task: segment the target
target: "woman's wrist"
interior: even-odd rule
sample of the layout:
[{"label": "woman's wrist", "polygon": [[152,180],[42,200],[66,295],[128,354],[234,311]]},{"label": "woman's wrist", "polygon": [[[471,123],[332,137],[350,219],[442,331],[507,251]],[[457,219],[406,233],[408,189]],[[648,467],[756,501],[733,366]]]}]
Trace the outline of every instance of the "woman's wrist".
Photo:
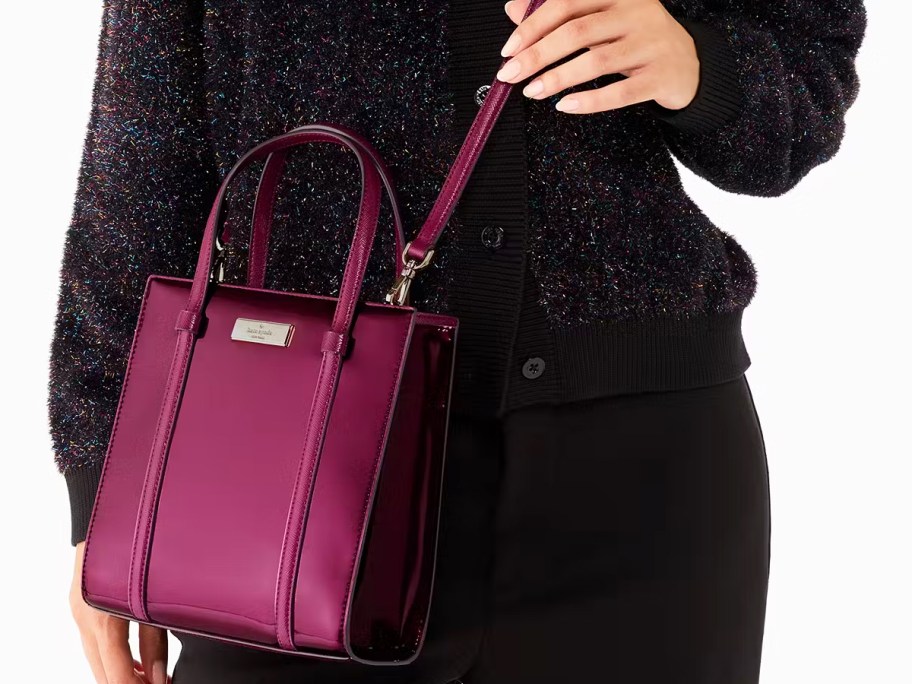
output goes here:
[{"label": "woman's wrist", "polygon": [[743,106],[741,85],[739,81],[735,56],[722,32],[706,23],[689,20],[680,20],[681,24],[693,38],[700,64],[700,80],[695,97],[688,105],[680,109],[669,109],[653,101],[647,104],[657,118],[681,131],[696,134],[708,134],[737,117]]}]

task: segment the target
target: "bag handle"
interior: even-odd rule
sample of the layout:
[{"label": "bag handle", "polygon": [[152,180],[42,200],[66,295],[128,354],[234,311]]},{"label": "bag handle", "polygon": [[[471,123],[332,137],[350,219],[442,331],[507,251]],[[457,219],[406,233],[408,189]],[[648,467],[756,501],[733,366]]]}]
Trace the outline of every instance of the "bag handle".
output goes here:
[{"label": "bag handle", "polygon": [[[472,125],[426,221],[415,239],[406,245],[395,191],[386,166],[370,147],[367,151],[376,165],[391,198],[396,232],[396,269],[401,257],[402,271],[385,298],[386,302],[402,305],[407,304],[409,287],[417,272],[428,265],[433,256],[433,250],[466,185],[471,173],[512,89],[512,84],[495,79]],[[277,185],[285,165],[287,151],[271,154],[263,170],[256,197],[250,239],[250,255],[248,267],[248,286],[262,288]],[[533,0],[523,18],[528,16],[546,1]],[[358,140],[358,134],[346,128]]]},{"label": "bag handle", "polygon": [[[353,130],[332,124],[318,122],[303,126],[260,143],[242,156],[231,169],[221,184],[206,226],[187,307],[179,315],[176,327],[180,330],[190,330],[194,337],[199,329],[204,298],[215,258],[221,212],[227,188],[235,176],[253,161],[304,143],[329,138],[347,146],[356,154],[362,174],[362,202],[355,236],[346,266],[332,328],[339,334],[345,335],[350,327],[354,301],[358,297],[369,253],[376,231],[376,223],[379,212],[379,174],[373,162],[366,164],[363,150],[369,150],[368,157],[379,159],[371,144]],[[465,187],[468,179],[514,85],[495,78],[463,142],[429,215],[415,239],[406,245],[402,253],[403,269],[385,298],[388,303],[403,305],[407,303],[409,288],[417,272],[428,265],[434,254],[434,246]],[[532,0],[523,18],[527,17],[547,0]]]},{"label": "bag handle", "polygon": [[[148,461],[135,524],[128,583],[128,608],[141,622],[149,619],[145,603],[148,554],[166,458],[194,346],[200,327],[205,296],[211,276],[221,211],[228,185],[237,173],[253,161],[296,145],[320,139],[316,134],[321,132],[338,140],[337,128],[329,124],[313,123],[268,140],[250,150],[237,161],[221,184],[207,222],[186,308],[179,312],[176,323],[177,337]],[[287,521],[275,595],[277,641],[284,648],[293,650],[292,595],[298,559],[293,549],[299,549],[303,532],[303,516],[299,515],[306,502],[313,479],[304,465],[314,462],[321,450],[343,357],[348,344],[348,334],[379,217],[381,180],[374,164],[366,163],[360,146],[344,135],[346,145],[357,155],[362,177],[361,207],[331,328],[323,337],[319,377],[305,431],[305,444],[296,479],[295,492]],[[433,254],[433,247],[465,186],[467,179],[513,85],[495,80],[475,120],[429,216],[415,240],[403,252],[404,267],[387,300],[397,304],[404,303],[415,272],[426,266]],[[526,17],[546,0],[532,0]],[[369,150],[370,144],[359,138]]]},{"label": "bag handle", "polygon": [[[204,299],[216,259],[216,243],[225,195],[232,180],[252,162],[267,158],[270,154],[315,141],[330,141],[344,144],[355,153],[361,170],[362,182],[361,208],[339,295],[340,304],[337,308],[338,318],[334,319],[333,329],[342,332],[350,327],[353,303],[358,297],[362,280],[376,232],[380,203],[380,177],[373,163],[368,163],[362,149],[372,150],[370,143],[354,133],[327,123],[312,123],[297,128],[263,142],[251,149],[240,158],[222,181],[206,225],[188,302],[177,323],[178,329],[190,329],[195,333],[200,326]],[[380,157],[374,150],[372,155]]]},{"label": "bag handle", "polygon": [[[289,149],[282,149],[268,154],[260,179],[256,195],[253,217],[250,230],[248,263],[246,276],[248,286],[259,288],[263,287],[277,186],[283,171]],[[354,151],[362,163],[369,161],[380,175],[390,199],[395,229],[396,253],[393,266],[398,269],[398,255],[402,250],[404,242],[403,226],[397,193],[388,168],[376,150],[353,129],[337,124],[324,124],[328,130],[311,133],[309,138],[300,142],[329,142],[347,146]],[[213,279],[217,282],[224,280],[224,268],[225,248],[230,239],[228,224],[216,231],[215,255]],[[303,126],[288,132],[302,131]]]},{"label": "bag handle", "polygon": [[[428,265],[434,254],[434,248],[466,185],[469,177],[514,85],[495,78],[467,134],[429,215],[416,236],[406,247],[402,257],[403,269],[384,299],[389,303],[401,305],[407,303],[409,288],[417,272]],[[547,0],[532,0],[523,17],[524,20]],[[501,62],[501,67],[512,58],[508,57]]]},{"label": "bag handle", "polygon": [[[247,285],[260,289],[264,287],[266,264],[277,188],[285,167],[289,150],[279,150],[268,155],[259,180],[250,230],[247,275]],[[382,179],[391,203],[395,233],[395,250],[393,267],[398,270],[399,256],[403,252],[405,241],[400,206],[392,175],[383,159],[372,146],[364,143],[360,135],[352,129],[339,124],[332,124],[336,138],[328,134],[319,140],[345,145],[344,138],[361,148],[362,153],[374,166]],[[227,243],[229,239],[227,226],[222,229],[222,243]],[[217,257],[223,253],[224,244],[217,244]]]},{"label": "bag handle", "polygon": [[[338,376],[338,368],[348,343],[348,335],[368,259],[376,232],[381,200],[381,181],[375,166],[366,162],[359,145],[350,141],[347,135],[338,135],[332,125],[310,124],[257,145],[238,160],[221,184],[207,222],[187,305],[178,315],[176,325],[177,339],[151,448],[138,509],[132,544],[128,591],[128,607],[140,620],[149,621],[146,604],[146,572],[156,503],[161,485],[164,467],[182,390],[185,384],[191,356],[201,323],[203,306],[213,262],[213,255],[225,194],[232,179],[250,163],[272,153],[329,136],[335,140],[342,140],[354,152],[359,163],[362,179],[361,205],[351,250],[348,256],[339,299],[330,329],[324,334],[321,345],[321,377],[331,378],[319,385],[322,391],[315,398],[308,422],[323,429],[307,429],[305,455],[319,450],[331,402],[318,401],[327,390],[327,382],[334,386]],[[331,368],[324,377],[322,368]]]}]

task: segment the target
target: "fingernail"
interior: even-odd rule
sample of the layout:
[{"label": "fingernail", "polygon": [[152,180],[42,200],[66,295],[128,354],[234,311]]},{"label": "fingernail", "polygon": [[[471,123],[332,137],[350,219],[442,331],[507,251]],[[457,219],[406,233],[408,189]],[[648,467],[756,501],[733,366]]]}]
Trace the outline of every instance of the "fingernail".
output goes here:
[{"label": "fingernail", "polygon": [[520,41],[520,37],[515,33],[510,36],[510,37],[504,45],[501,51],[501,56],[505,56],[504,57],[512,55],[519,46]]},{"label": "fingernail", "polygon": [[569,98],[559,101],[556,105],[556,109],[563,111],[573,111],[579,107],[579,101],[574,98]]},{"label": "fingernail", "polygon": [[496,76],[499,80],[506,81],[518,75],[521,69],[520,63],[516,60],[511,60],[502,68],[497,72]]},{"label": "fingernail", "polygon": [[536,79],[528,84],[522,91],[525,96],[531,97],[540,93],[543,89],[543,84],[540,79]]},{"label": "fingernail", "polygon": [[152,669],[152,678],[153,684],[167,684],[167,677],[168,679],[166,664],[163,660],[157,660],[153,662]]},{"label": "fingernail", "polygon": [[509,11],[509,7],[513,0],[509,0],[505,3],[504,7],[504,11],[508,13]]}]

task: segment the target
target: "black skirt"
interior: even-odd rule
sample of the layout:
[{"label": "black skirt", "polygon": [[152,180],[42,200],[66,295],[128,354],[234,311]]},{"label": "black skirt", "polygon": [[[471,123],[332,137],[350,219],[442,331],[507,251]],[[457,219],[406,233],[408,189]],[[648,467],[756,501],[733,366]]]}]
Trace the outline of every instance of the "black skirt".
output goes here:
[{"label": "black skirt", "polygon": [[645,393],[518,409],[501,420],[452,416],[436,581],[425,648],[411,665],[382,667],[317,660],[250,649],[177,633],[183,647],[174,670],[174,684],[290,683],[311,684],[394,682],[401,684],[529,684],[627,682],[642,684],[752,684],[759,679],[770,557],[769,481],[764,439],[747,379],[744,374],[735,380],[693,389]]}]

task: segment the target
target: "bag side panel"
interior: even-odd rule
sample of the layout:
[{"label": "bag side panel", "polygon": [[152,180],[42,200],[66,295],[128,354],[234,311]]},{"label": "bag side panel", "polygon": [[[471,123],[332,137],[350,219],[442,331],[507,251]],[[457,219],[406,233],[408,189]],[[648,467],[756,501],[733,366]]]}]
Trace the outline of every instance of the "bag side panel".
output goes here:
[{"label": "bag side panel", "polygon": [[456,337],[456,320],[441,320],[436,323],[418,322],[414,332],[383,464],[363,557],[359,572],[349,623],[349,642],[354,655],[361,660],[405,661],[416,655],[424,638],[434,576],[444,465],[446,435]]}]

